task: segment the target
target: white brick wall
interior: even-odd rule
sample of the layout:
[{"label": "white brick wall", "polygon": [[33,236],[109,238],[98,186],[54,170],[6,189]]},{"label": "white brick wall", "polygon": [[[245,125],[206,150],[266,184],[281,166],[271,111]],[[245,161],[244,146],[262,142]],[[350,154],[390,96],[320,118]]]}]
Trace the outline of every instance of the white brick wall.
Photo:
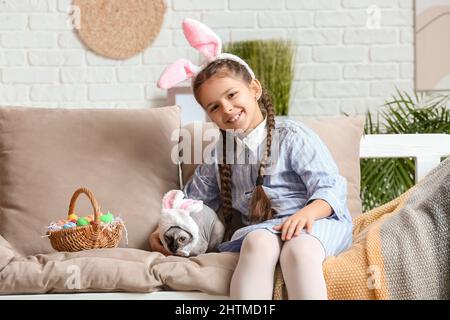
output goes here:
[{"label": "white brick wall", "polygon": [[[287,38],[295,40],[298,45],[296,60],[296,73],[292,89],[290,114],[295,115],[337,115],[343,112],[351,114],[362,114],[377,107],[394,92],[396,86],[412,92],[414,72],[413,0],[166,0],[168,8],[162,30],[155,42],[143,52],[130,59],[119,61],[104,58],[95,54],[82,44],[72,30],[67,28],[66,13],[70,0],[0,0],[0,105],[16,105],[62,107],[141,107],[165,105],[166,92],[156,88],[156,80],[166,65],[181,57],[189,57],[197,62],[198,54],[188,46],[180,27],[182,18],[189,17],[201,20],[212,27],[224,41],[254,39]],[[373,5],[379,6],[381,17],[379,30],[366,27],[369,18],[367,8]]]}]

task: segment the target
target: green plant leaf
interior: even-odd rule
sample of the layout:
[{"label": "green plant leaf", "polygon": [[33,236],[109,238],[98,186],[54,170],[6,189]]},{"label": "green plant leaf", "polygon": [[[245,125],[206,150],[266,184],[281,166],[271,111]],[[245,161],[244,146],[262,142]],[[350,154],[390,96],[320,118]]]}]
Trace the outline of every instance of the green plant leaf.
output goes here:
[{"label": "green plant leaf", "polygon": [[[450,109],[448,108],[449,96],[444,94],[428,94],[415,92],[411,94],[396,88],[396,92],[390,99],[385,102],[377,116],[376,122],[369,111],[366,117],[366,122],[364,130],[365,134],[380,134],[393,133],[397,134],[418,133],[445,133],[450,134]],[[408,158],[394,158],[390,159],[361,159],[361,195],[364,212],[386,203],[400,195],[415,184],[415,166],[414,159]]]},{"label": "green plant leaf", "polygon": [[231,42],[224,45],[224,52],[232,53],[240,57],[246,61],[255,73],[256,76],[261,83],[268,91],[271,96],[276,115],[288,115],[291,89],[294,76],[294,68],[296,49],[295,43],[290,40],[253,40],[251,41],[245,41]]}]

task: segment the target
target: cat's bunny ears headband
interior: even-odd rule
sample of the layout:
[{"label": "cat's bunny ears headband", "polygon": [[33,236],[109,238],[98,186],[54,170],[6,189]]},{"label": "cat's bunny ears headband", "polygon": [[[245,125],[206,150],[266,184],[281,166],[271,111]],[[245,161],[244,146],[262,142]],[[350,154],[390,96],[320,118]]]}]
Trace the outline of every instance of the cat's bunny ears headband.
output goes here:
[{"label": "cat's bunny ears headband", "polygon": [[192,213],[196,213],[203,210],[203,202],[198,200],[184,199],[184,193],[180,190],[171,190],[163,196],[162,205],[162,209],[159,221],[159,233],[160,239],[166,249],[170,251],[164,238],[165,233],[172,227],[176,226],[181,228],[188,232],[192,235],[192,240],[186,248],[186,250],[194,247],[199,239],[199,229],[197,224],[191,216]]},{"label": "cat's bunny ears headband", "polygon": [[238,62],[246,68],[253,79],[255,79],[254,73],[245,61],[235,55],[227,53],[222,53],[222,40],[211,29],[202,23],[193,19],[187,18],[183,20],[182,26],[184,34],[189,44],[200,52],[205,58],[205,59],[201,66],[197,66],[190,61],[184,58],[179,59],[165,69],[157,83],[158,88],[168,89],[183,81],[191,78],[194,79],[210,62],[221,59],[228,59]]}]

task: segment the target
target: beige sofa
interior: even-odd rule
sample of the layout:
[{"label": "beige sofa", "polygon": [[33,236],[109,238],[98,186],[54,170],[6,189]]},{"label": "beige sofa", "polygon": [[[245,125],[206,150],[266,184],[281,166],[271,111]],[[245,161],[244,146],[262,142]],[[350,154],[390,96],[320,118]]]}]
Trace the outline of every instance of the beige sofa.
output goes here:
[{"label": "beige sofa", "polygon": [[[177,130],[180,126],[180,111],[177,105],[159,108],[137,109],[61,109],[0,107],[0,279],[0,294],[7,295],[16,294],[110,292],[146,293],[151,292],[198,292],[219,297],[228,296],[229,282],[238,258],[236,253],[210,253],[191,258],[165,257],[159,253],[149,251],[148,236],[156,228],[162,195],[170,189],[179,188],[181,179],[187,182],[196,164],[184,164],[181,168],[171,158],[179,150]],[[72,194],[78,187],[86,187],[92,190],[103,211],[110,211],[124,220],[127,231],[118,247],[113,249],[98,249],[71,253],[54,251],[45,235],[48,223],[65,217]],[[359,156],[359,144],[363,130],[363,117],[337,117],[316,120],[299,119],[316,131],[328,146],[341,172],[348,182],[348,205],[353,216],[361,214]],[[89,200],[80,197],[76,207],[80,214],[93,213]],[[187,127],[194,135],[193,143],[209,143],[202,140],[202,126],[192,125]]]}]

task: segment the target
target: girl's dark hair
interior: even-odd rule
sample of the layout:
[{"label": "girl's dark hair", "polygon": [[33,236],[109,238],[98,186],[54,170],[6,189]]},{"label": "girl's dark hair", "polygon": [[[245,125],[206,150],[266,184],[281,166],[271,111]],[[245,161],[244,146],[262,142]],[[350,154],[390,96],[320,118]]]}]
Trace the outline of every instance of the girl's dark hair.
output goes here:
[{"label": "girl's dark hair", "polygon": [[[275,125],[275,116],[273,106],[269,95],[263,87],[261,98],[257,102],[263,114],[267,116],[268,129],[267,132],[267,142],[265,152],[260,164],[256,183],[256,187],[252,195],[250,206],[250,221],[253,223],[260,222],[272,218],[275,212],[272,208],[270,200],[267,196],[262,186],[267,162],[271,155],[272,135]],[[213,76],[224,77],[231,77],[237,79],[241,79],[248,84],[252,82],[252,77],[244,66],[237,62],[227,59],[220,59],[212,62],[196,76],[193,85],[193,90],[196,100],[199,101],[198,96],[198,90],[203,83]],[[228,241],[231,235],[232,207],[232,189],[231,180],[232,174],[231,165],[226,163],[226,131],[221,130],[222,135],[223,147],[222,158],[223,156],[223,164],[219,164],[223,218],[225,223],[226,229],[224,241]]]}]

